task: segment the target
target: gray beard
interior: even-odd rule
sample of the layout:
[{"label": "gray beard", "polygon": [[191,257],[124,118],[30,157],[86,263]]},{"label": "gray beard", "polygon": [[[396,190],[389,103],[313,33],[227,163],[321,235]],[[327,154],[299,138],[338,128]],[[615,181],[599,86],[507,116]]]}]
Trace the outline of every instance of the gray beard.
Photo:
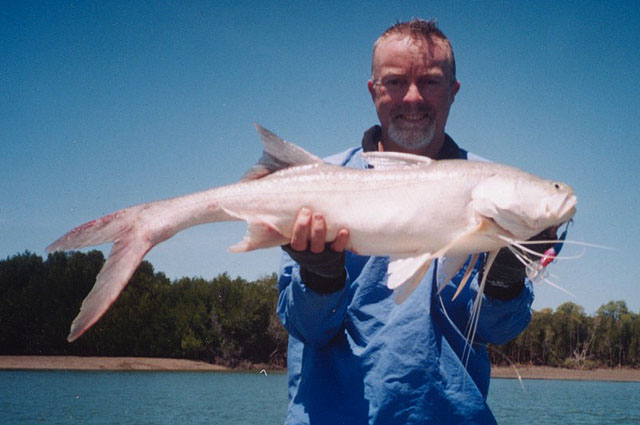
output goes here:
[{"label": "gray beard", "polygon": [[399,126],[393,121],[391,121],[389,126],[388,133],[389,137],[398,145],[410,151],[417,151],[422,150],[428,146],[433,140],[435,133],[435,122],[431,121],[427,128],[421,127],[407,127],[403,128]]}]

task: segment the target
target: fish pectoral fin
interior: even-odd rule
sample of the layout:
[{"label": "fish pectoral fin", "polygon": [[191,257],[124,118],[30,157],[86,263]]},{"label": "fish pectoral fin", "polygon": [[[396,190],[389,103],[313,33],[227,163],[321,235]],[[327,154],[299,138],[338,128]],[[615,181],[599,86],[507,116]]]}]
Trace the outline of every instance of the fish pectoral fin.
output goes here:
[{"label": "fish pectoral fin", "polygon": [[414,257],[396,258],[391,260],[389,264],[387,272],[388,276],[387,283],[387,287],[394,290],[394,301],[399,304],[405,301],[411,293],[415,290],[429,268],[434,258],[431,253],[425,253]]},{"label": "fish pectoral fin", "polygon": [[285,237],[277,228],[266,220],[254,219],[247,220],[248,226],[243,240],[228,248],[228,251],[234,253],[251,251],[252,250],[277,246],[283,245],[289,242],[290,238]]},{"label": "fish pectoral fin", "polygon": [[[449,282],[457,273],[469,257],[469,255],[459,255],[455,256],[443,257],[438,265],[437,283],[438,289],[439,294]],[[439,256],[443,256],[449,250],[458,244],[465,244],[465,239],[482,234],[490,234],[500,230],[491,219],[485,217],[481,217],[480,221],[470,230],[462,234],[456,238],[439,251]],[[458,295],[467,282],[473,269],[474,265],[478,258],[478,254],[474,254],[471,258],[466,271],[460,282],[457,290],[453,298],[454,300]]]},{"label": "fish pectoral fin", "polygon": [[[425,253],[409,257],[393,258],[388,267],[388,277],[387,286],[391,289],[397,290],[394,299],[397,303],[403,302],[415,289],[432,263],[433,259],[443,257],[451,248],[455,246],[467,237],[479,231],[483,228],[483,223],[481,223],[470,231],[465,233],[451,241],[434,253]],[[464,262],[465,256],[460,265],[456,268],[456,272]],[[457,264],[450,265],[454,268]]]},{"label": "fish pectoral fin", "polygon": [[292,143],[287,142],[276,135],[257,124],[255,124],[256,129],[260,135],[263,143],[263,151],[262,156],[257,163],[244,174],[242,178],[243,181],[259,179],[277,171],[290,167],[316,163],[324,163],[322,159],[312,154]]},{"label": "fish pectoral fin", "polygon": [[471,258],[469,264],[465,273],[460,281],[460,282],[456,291],[452,298],[452,301],[455,300],[465,286],[468,281],[475,264],[478,258],[479,254],[474,254]]},{"label": "fish pectoral fin", "polygon": [[408,166],[425,165],[432,164],[434,160],[424,156],[397,152],[377,152],[368,152],[362,153],[362,155],[368,163],[378,170],[403,168]]},{"label": "fish pectoral fin", "polygon": [[466,261],[469,257],[469,255],[462,255],[458,256],[451,256],[443,257],[439,260],[438,265],[437,277],[438,293],[440,293],[449,282],[458,272],[462,268]]}]

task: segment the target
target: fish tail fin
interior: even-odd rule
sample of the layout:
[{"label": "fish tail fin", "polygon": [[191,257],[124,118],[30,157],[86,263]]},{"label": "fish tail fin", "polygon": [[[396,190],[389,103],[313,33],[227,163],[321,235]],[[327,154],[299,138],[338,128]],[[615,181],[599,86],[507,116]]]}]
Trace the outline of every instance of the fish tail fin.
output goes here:
[{"label": "fish tail fin", "polygon": [[138,224],[141,206],[124,209],[82,225],[67,233],[47,247],[47,252],[73,249],[113,242],[112,250],[97,277],[94,286],[83,302],[79,314],[73,321],[68,339],[71,343],[94,325],[112,304],[124,288],[145,255],[155,243],[152,238],[147,236],[151,233],[145,232]]},{"label": "fish tail fin", "polygon": [[114,302],[122,291],[148,251],[153,247],[148,239],[142,238],[135,231],[127,234],[115,241],[107,260],[97,276],[94,286],[81,305],[80,311],[72,323],[69,335],[67,338],[69,342],[76,340],[100,319]]},{"label": "fish tail fin", "polygon": [[132,217],[135,207],[118,211],[95,220],[90,221],[75,228],[70,231],[48,246],[45,250],[49,253],[60,250],[68,250],[114,242],[122,235],[126,234],[132,227],[134,222]]}]

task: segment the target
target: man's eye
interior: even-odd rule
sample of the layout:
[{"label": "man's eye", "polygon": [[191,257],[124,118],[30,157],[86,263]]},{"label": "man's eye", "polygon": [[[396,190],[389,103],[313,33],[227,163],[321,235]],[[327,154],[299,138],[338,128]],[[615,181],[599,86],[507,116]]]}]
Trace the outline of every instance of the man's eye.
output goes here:
[{"label": "man's eye", "polygon": [[386,86],[391,87],[398,87],[402,86],[403,82],[401,79],[390,79],[385,82],[385,84]]},{"label": "man's eye", "polygon": [[439,79],[426,79],[428,80],[423,80],[422,83],[423,86],[437,86],[441,85],[442,81]]}]

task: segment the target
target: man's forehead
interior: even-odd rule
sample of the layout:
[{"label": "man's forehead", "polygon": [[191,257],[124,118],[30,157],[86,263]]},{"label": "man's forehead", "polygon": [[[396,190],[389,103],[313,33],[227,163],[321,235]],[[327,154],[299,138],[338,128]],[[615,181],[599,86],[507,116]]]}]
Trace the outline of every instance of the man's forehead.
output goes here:
[{"label": "man's forehead", "polygon": [[417,41],[406,37],[402,38],[396,37],[395,38],[381,41],[378,45],[374,54],[373,64],[376,72],[387,75],[396,73],[400,74],[405,72],[409,69],[426,74],[442,74],[448,67],[448,51],[442,43],[428,43],[425,41]]},{"label": "man's forehead", "polygon": [[377,77],[382,77],[392,75],[404,75],[409,72],[413,73],[415,77],[426,76],[434,76],[432,77],[440,76],[444,77],[446,74],[446,62],[440,62],[436,63],[433,63],[429,66],[396,66],[383,64],[375,68]]},{"label": "man's forehead", "polygon": [[420,64],[427,67],[434,67],[445,66],[449,56],[446,44],[441,40],[433,37],[431,41],[416,39],[406,36],[402,37],[394,36],[380,40],[374,52],[373,62],[375,66],[398,66],[410,62],[414,64]]}]

